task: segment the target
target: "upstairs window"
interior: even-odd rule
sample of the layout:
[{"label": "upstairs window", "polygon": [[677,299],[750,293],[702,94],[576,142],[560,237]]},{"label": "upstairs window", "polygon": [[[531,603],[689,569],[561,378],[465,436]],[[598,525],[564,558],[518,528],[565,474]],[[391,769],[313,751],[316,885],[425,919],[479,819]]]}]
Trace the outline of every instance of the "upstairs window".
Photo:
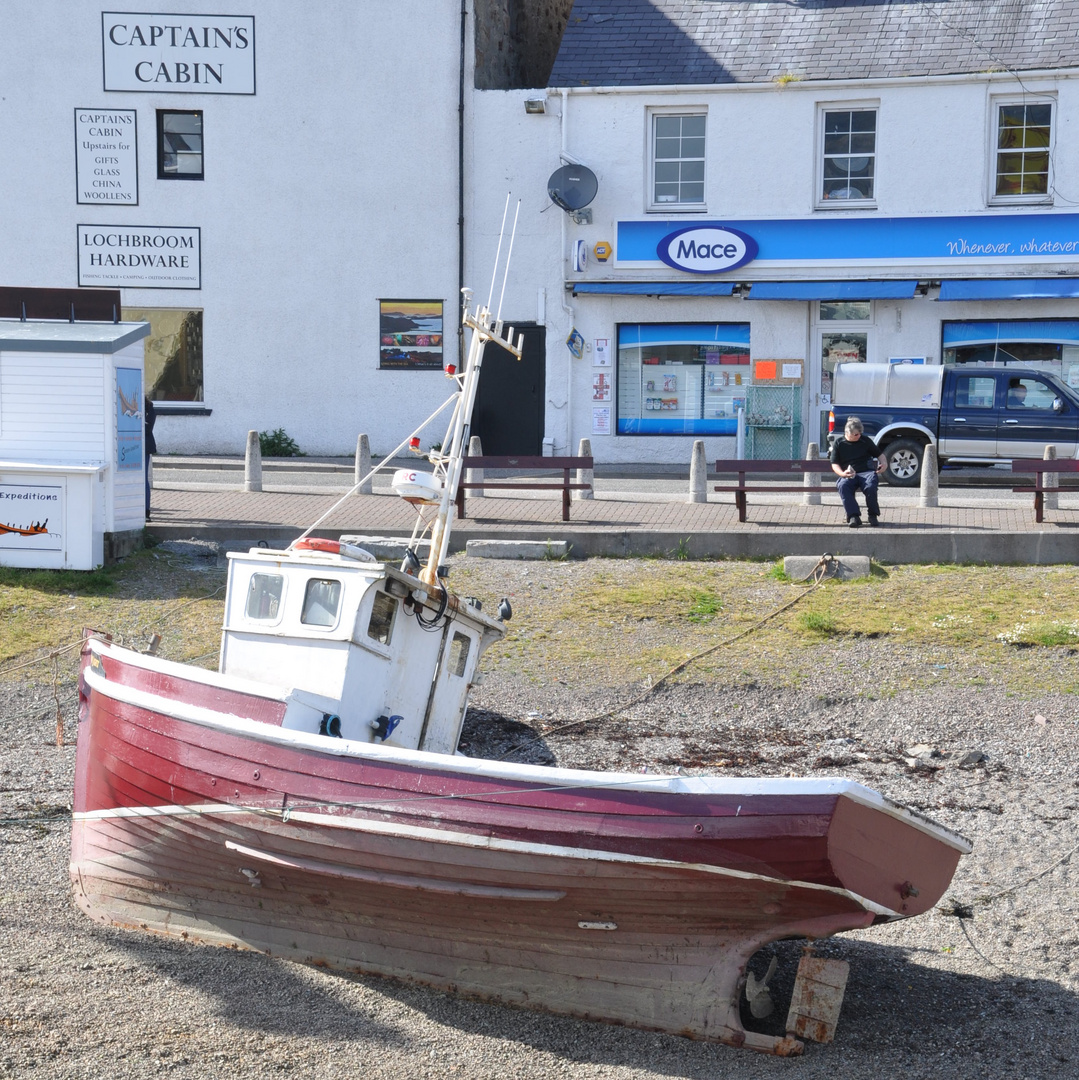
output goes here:
[{"label": "upstairs window", "polygon": [[873,204],[875,200],[875,168],[877,121],[877,109],[859,108],[822,108],[822,166],[818,205],[840,207],[856,204]]},{"label": "upstairs window", "polygon": [[655,112],[652,116],[652,178],[651,209],[704,209],[705,129],[706,113],[677,113]]},{"label": "upstairs window", "polygon": [[1050,101],[996,102],[994,187],[993,200],[1005,202],[1045,202],[1050,192],[1050,167],[1053,105]]},{"label": "upstairs window", "polygon": [[191,111],[175,111],[157,110],[158,159],[158,179],[202,180],[204,176],[203,153],[203,114],[201,110]]}]

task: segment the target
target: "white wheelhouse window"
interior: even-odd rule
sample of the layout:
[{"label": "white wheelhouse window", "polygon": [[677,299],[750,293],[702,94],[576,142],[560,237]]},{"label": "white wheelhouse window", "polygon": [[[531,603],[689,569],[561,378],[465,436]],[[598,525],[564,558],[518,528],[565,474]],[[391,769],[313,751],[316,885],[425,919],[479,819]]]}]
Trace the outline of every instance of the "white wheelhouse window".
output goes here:
[{"label": "white wheelhouse window", "polygon": [[1051,203],[1054,102],[1051,98],[1027,96],[1016,99],[993,99],[992,125],[991,187],[989,201],[995,204]]},{"label": "white wheelhouse window", "polygon": [[820,149],[816,201],[817,207],[830,209],[871,208],[876,206],[876,172],[878,109],[876,104],[842,103],[819,106]]},{"label": "white wheelhouse window", "polygon": [[649,209],[665,211],[703,211],[705,207],[705,172],[706,112],[702,110],[686,111],[652,110],[649,115],[650,147]]}]

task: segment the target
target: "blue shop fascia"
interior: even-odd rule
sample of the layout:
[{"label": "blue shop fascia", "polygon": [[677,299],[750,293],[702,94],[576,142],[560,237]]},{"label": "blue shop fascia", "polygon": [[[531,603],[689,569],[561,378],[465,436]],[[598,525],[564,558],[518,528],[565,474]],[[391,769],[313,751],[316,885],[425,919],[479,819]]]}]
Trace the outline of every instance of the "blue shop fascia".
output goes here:
[{"label": "blue shop fascia", "polygon": [[[804,219],[719,220],[649,219],[617,222],[613,253],[605,240],[577,253],[578,274],[565,285],[577,297],[609,300],[594,311],[601,328],[585,318],[587,299],[578,308],[593,330],[613,334],[613,435],[734,436],[740,408],[753,413],[755,388],[800,387],[789,392],[809,438],[816,438],[830,403],[832,372],[840,362],[982,363],[1017,364],[1048,370],[1079,387],[1079,213],[997,213],[974,215],[870,218],[863,215]],[[774,305],[801,305],[799,318]]]}]

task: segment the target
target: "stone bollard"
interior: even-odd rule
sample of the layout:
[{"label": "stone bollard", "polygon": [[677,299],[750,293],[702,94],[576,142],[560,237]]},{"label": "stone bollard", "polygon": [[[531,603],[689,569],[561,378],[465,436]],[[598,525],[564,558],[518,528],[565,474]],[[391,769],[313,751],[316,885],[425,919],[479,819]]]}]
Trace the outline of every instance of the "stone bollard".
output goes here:
[{"label": "stone bollard", "polygon": [[262,477],[262,458],[258,430],[252,430],[248,432],[246,448],[245,463],[244,491],[254,491],[259,492],[263,490]]},{"label": "stone bollard", "polygon": [[373,493],[373,480],[369,475],[371,471],[371,457],[368,434],[359,434],[355,453],[354,474],[354,485],[358,485],[357,490],[359,494],[369,495]]},{"label": "stone bollard", "polygon": [[[1043,497],[1043,509],[1059,509],[1059,493],[1047,491]],[[1060,473],[1042,473],[1042,486],[1047,489],[1060,486]],[[1056,445],[1046,445],[1044,449],[1043,460],[1048,461],[1056,461],[1058,456]]]},{"label": "stone bollard", "polygon": [[[802,500],[803,505],[821,505],[821,492],[807,490],[803,493]],[[823,482],[820,474],[804,473],[804,487],[808,488],[821,486]],[[806,461],[816,461],[820,459],[819,447],[816,442],[808,442],[805,457]]]},{"label": "stone bollard", "polygon": [[[592,500],[594,496],[594,469],[577,468],[576,472],[575,483],[588,483],[589,487],[586,491],[579,489],[571,492],[571,498],[577,500]],[[578,457],[592,457],[592,451],[590,439],[582,437],[579,442]]]},{"label": "stone bollard", "polygon": [[[474,435],[469,438],[468,457],[483,457],[482,445],[480,437]],[[469,483],[483,483],[485,478],[483,468],[468,468],[464,479]],[[475,489],[469,488],[466,492],[468,498],[475,498],[484,497],[485,493],[483,489]]]},{"label": "stone bollard", "polygon": [[705,455],[705,445],[703,440],[695,440],[693,445],[690,468],[688,503],[707,503],[706,487],[707,479],[707,465]]},{"label": "stone bollard", "polygon": [[938,487],[939,477],[936,450],[934,444],[927,444],[924,449],[922,457],[919,502],[919,507],[934,508],[939,506],[938,495]]}]

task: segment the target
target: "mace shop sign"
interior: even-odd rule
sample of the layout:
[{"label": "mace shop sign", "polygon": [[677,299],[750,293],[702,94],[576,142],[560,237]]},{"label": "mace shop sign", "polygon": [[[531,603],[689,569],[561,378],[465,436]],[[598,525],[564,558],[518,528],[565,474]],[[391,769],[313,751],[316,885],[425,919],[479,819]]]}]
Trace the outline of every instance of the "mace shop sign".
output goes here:
[{"label": "mace shop sign", "polygon": [[253,16],[102,12],[102,41],[105,90],[181,93],[255,94],[255,29]]},{"label": "mace shop sign", "polygon": [[166,227],[115,225],[78,225],[78,286],[101,286],[176,289],[201,289],[201,260],[200,229],[196,227]]},{"label": "mace shop sign", "polygon": [[662,238],[657,246],[657,253],[662,261],[673,268],[695,273],[717,273],[732,270],[753,260],[757,256],[758,245],[752,237],[743,232],[730,228],[711,226],[695,226],[681,229]]},{"label": "mace shop sign", "polygon": [[[1079,214],[1018,213],[906,218],[831,217],[700,222],[691,227],[673,229],[671,220],[619,221],[616,252],[619,267],[648,269],[662,263],[687,272],[724,273],[753,259],[753,270],[879,267],[941,267],[944,272],[975,265],[1014,269],[1021,264],[1062,264],[1072,268],[1079,259]],[[746,257],[738,255],[740,240],[756,254]]]},{"label": "mace shop sign", "polygon": [[77,202],[81,204],[101,203],[138,205],[136,110],[110,109],[75,109]]}]

